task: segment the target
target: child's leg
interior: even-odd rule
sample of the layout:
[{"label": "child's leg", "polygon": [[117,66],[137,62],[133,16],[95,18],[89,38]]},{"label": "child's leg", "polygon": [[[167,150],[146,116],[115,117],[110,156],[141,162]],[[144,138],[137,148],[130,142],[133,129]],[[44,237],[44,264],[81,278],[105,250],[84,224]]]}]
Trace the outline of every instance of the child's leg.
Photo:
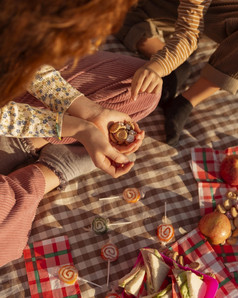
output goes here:
[{"label": "child's leg", "polygon": [[[189,89],[182,93],[183,98],[187,101],[187,109],[186,110],[182,104],[181,106],[176,102],[176,98],[168,103],[165,108],[165,118],[166,116],[165,125],[167,138],[167,142],[171,145],[175,145],[177,143],[183,128],[190,113],[192,108],[208,98],[220,89],[225,90],[233,94],[237,93],[238,87],[238,61],[237,57],[238,25],[238,4],[227,5],[227,1],[218,1],[214,0],[210,6],[206,15],[205,28],[205,32],[210,38],[219,43],[219,45],[210,58],[208,64],[202,69],[200,78]],[[229,15],[230,17],[226,19],[225,15]],[[177,109],[173,109],[175,105]]]},{"label": "child's leg", "polygon": [[37,154],[35,149],[28,142],[23,139],[13,138],[8,137],[0,136],[0,147],[1,155],[0,153],[1,158],[0,167],[0,174],[7,175],[13,171],[17,166],[19,166],[24,163],[29,162],[33,162],[37,158]]}]

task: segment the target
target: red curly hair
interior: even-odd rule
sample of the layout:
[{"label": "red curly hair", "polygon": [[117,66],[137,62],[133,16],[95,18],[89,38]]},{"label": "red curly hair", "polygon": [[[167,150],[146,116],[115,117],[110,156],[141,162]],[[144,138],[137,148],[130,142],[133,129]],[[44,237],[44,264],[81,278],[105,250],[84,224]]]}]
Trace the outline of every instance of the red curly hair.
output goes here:
[{"label": "red curly hair", "polygon": [[125,15],[131,6],[137,3],[137,0],[42,0],[35,1],[31,0],[0,0],[0,38],[1,42],[0,51],[0,105],[3,105],[16,96],[23,90],[36,70],[43,64],[49,64],[56,67],[60,65],[70,58],[79,58],[87,54],[92,53],[95,49],[108,35],[117,31],[121,25]]}]

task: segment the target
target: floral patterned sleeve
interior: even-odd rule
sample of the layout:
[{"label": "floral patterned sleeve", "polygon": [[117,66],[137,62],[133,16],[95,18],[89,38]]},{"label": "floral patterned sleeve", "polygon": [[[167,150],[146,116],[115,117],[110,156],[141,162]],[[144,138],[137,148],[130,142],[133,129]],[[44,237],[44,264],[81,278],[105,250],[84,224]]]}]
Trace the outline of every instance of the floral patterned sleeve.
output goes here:
[{"label": "floral patterned sleeve", "polygon": [[59,112],[54,112],[48,109],[44,109],[33,107],[27,104],[18,103],[11,101],[0,109],[0,134],[9,137],[20,137],[24,138],[33,137],[60,137],[63,118],[63,113]]},{"label": "floral patterned sleeve", "polygon": [[52,67],[48,65],[44,65],[37,71],[33,80],[28,88],[28,92],[30,93],[47,106],[52,111],[65,112],[76,98],[84,95],[72,86],[65,80],[61,76],[59,71],[57,71]]}]

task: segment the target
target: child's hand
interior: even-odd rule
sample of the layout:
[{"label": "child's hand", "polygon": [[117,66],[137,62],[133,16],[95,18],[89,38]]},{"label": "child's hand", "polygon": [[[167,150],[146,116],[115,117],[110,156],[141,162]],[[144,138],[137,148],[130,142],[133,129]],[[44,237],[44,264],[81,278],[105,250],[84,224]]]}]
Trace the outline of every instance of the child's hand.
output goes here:
[{"label": "child's hand", "polygon": [[162,89],[163,81],[160,73],[161,71],[157,62],[149,62],[143,66],[138,69],[135,73],[132,80],[131,89],[131,98],[132,100],[136,100],[138,95],[140,92],[144,92],[158,94],[158,95],[162,93]]}]

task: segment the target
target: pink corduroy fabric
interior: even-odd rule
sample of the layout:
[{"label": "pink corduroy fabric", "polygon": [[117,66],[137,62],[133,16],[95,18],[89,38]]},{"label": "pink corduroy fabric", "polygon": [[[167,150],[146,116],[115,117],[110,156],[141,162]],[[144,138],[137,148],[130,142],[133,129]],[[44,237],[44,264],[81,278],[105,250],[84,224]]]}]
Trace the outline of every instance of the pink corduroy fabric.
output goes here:
[{"label": "pink corduroy fabric", "polygon": [[34,220],[37,208],[39,203],[43,197],[45,186],[45,179],[40,169],[33,165],[30,165],[26,167],[18,170],[7,176],[0,175],[0,195],[1,199],[0,214],[0,267],[11,261],[21,257],[23,250],[27,243],[33,220]]}]

